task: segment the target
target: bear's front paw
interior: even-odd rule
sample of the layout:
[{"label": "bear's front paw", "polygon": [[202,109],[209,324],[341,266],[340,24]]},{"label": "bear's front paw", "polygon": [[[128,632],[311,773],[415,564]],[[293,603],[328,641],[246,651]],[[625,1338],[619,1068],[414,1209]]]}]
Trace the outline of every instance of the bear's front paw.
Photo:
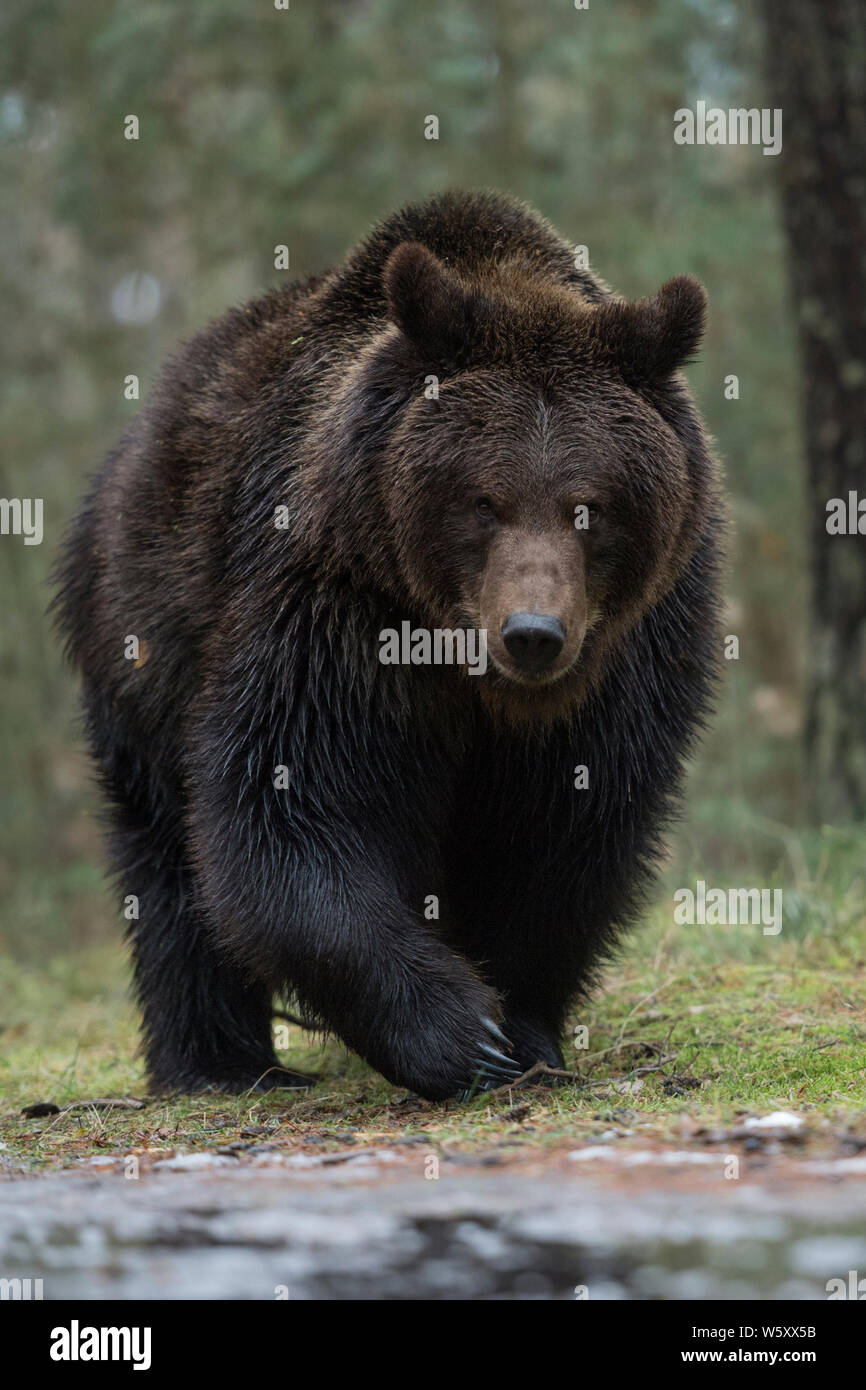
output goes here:
[{"label": "bear's front paw", "polygon": [[[521,1074],[522,1069],[517,1061],[486,1041],[478,1043],[478,1055],[473,1060],[474,1071],[470,1085],[462,1090],[459,1097],[465,1101],[481,1091],[490,1090],[514,1080]],[[482,1018],[481,1022],[489,1034],[497,1043],[511,1051],[513,1045],[494,1021],[488,1018]]]},{"label": "bear's front paw", "polygon": [[523,1069],[505,1050],[511,1046],[508,1039],[492,1018],[483,1015],[472,1025],[461,1027],[457,1036],[449,1036],[440,1026],[424,1031],[418,1048],[404,1048],[395,1080],[427,1099],[440,1100],[472,1094],[499,1086],[518,1077]]}]

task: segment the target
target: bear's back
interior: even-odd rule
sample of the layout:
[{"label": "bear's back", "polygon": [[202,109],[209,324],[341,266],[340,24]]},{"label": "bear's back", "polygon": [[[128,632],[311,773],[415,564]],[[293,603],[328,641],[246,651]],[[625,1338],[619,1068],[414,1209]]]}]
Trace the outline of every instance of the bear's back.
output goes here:
[{"label": "bear's back", "polygon": [[315,308],[316,321],[334,328],[387,318],[383,273],[388,258],[397,246],[405,242],[419,242],[435,254],[442,263],[463,274],[482,277],[502,263],[531,277],[576,289],[587,302],[599,303],[610,294],[608,287],[590,271],[575,265],[575,251],[539,214],[519,201],[498,193],[449,190],[418,204],[410,205],[382,220],[340,267],[325,277]]}]

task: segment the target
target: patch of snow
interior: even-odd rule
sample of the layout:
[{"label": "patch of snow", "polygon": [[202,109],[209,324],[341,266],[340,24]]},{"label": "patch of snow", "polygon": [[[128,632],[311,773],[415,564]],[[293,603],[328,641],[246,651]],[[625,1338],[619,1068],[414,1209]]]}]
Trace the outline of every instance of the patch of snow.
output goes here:
[{"label": "patch of snow", "polygon": [[169,1159],[159,1159],[153,1163],[153,1169],[187,1171],[237,1165],[237,1160],[225,1155],[210,1153],[190,1153],[188,1154],[178,1154]]},{"label": "patch of snow", "polygon": [[654,1164],[667,1165],[695,1164],[721,1166],[722,1160],[719,1155],[696,1151],[677,1151],[673,1150],[651,1151],[639,1151],[618,1150],[608,1146],[594,1145],[568,1153],[569,1161],[591,1161],[599,1158],[608,1159],[617,1159],[623,1166],[632,1167]]},{"label": "patch of snow", "polygon": [[793,1113],[780,1111],[763,1117],[749,1117],[743,1123],[743,1128],[753,1130],[776,1129],[786,1129],[795,1130],[800,1128],[804,1122],[803,1117]]}]

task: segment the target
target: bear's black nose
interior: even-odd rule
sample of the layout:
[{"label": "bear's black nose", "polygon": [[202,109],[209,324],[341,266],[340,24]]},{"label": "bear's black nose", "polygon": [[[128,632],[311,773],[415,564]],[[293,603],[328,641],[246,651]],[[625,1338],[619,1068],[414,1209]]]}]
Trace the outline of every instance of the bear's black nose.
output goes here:
[{"label": "bear's black nose", "polygon": [[540,673],[551,665],[562,649],[567,634],[560,620],[553,616],[533,614],[526,612],[517,612],[510,615],[502,625],[501,634],[506,648],[516,665],[522,670]]}]

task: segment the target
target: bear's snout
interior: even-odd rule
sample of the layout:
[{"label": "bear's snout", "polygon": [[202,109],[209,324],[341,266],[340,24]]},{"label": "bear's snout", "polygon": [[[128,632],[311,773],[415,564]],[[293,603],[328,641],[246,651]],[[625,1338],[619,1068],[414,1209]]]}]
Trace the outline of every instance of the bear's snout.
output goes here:
[{"label": "bear's snout", "polygon": [[505,527],[490,548],[481,590],[480,607],[483,627],[487,630],[490,655],[499,673],[517,684],[541,685],[557,679],[573,666],[579,656],[587,625],[586,583],[581,548],[565,528],[540,532],[524,527]]},{"label": "bear's snout", "polygon": [[517,667],[530,674],[540,673],[550,667],[560,653],[565,642],[566,631],[561,621],[556,616],[517,612],[511,614],[502,625],[501,635],[507,651]]}]

